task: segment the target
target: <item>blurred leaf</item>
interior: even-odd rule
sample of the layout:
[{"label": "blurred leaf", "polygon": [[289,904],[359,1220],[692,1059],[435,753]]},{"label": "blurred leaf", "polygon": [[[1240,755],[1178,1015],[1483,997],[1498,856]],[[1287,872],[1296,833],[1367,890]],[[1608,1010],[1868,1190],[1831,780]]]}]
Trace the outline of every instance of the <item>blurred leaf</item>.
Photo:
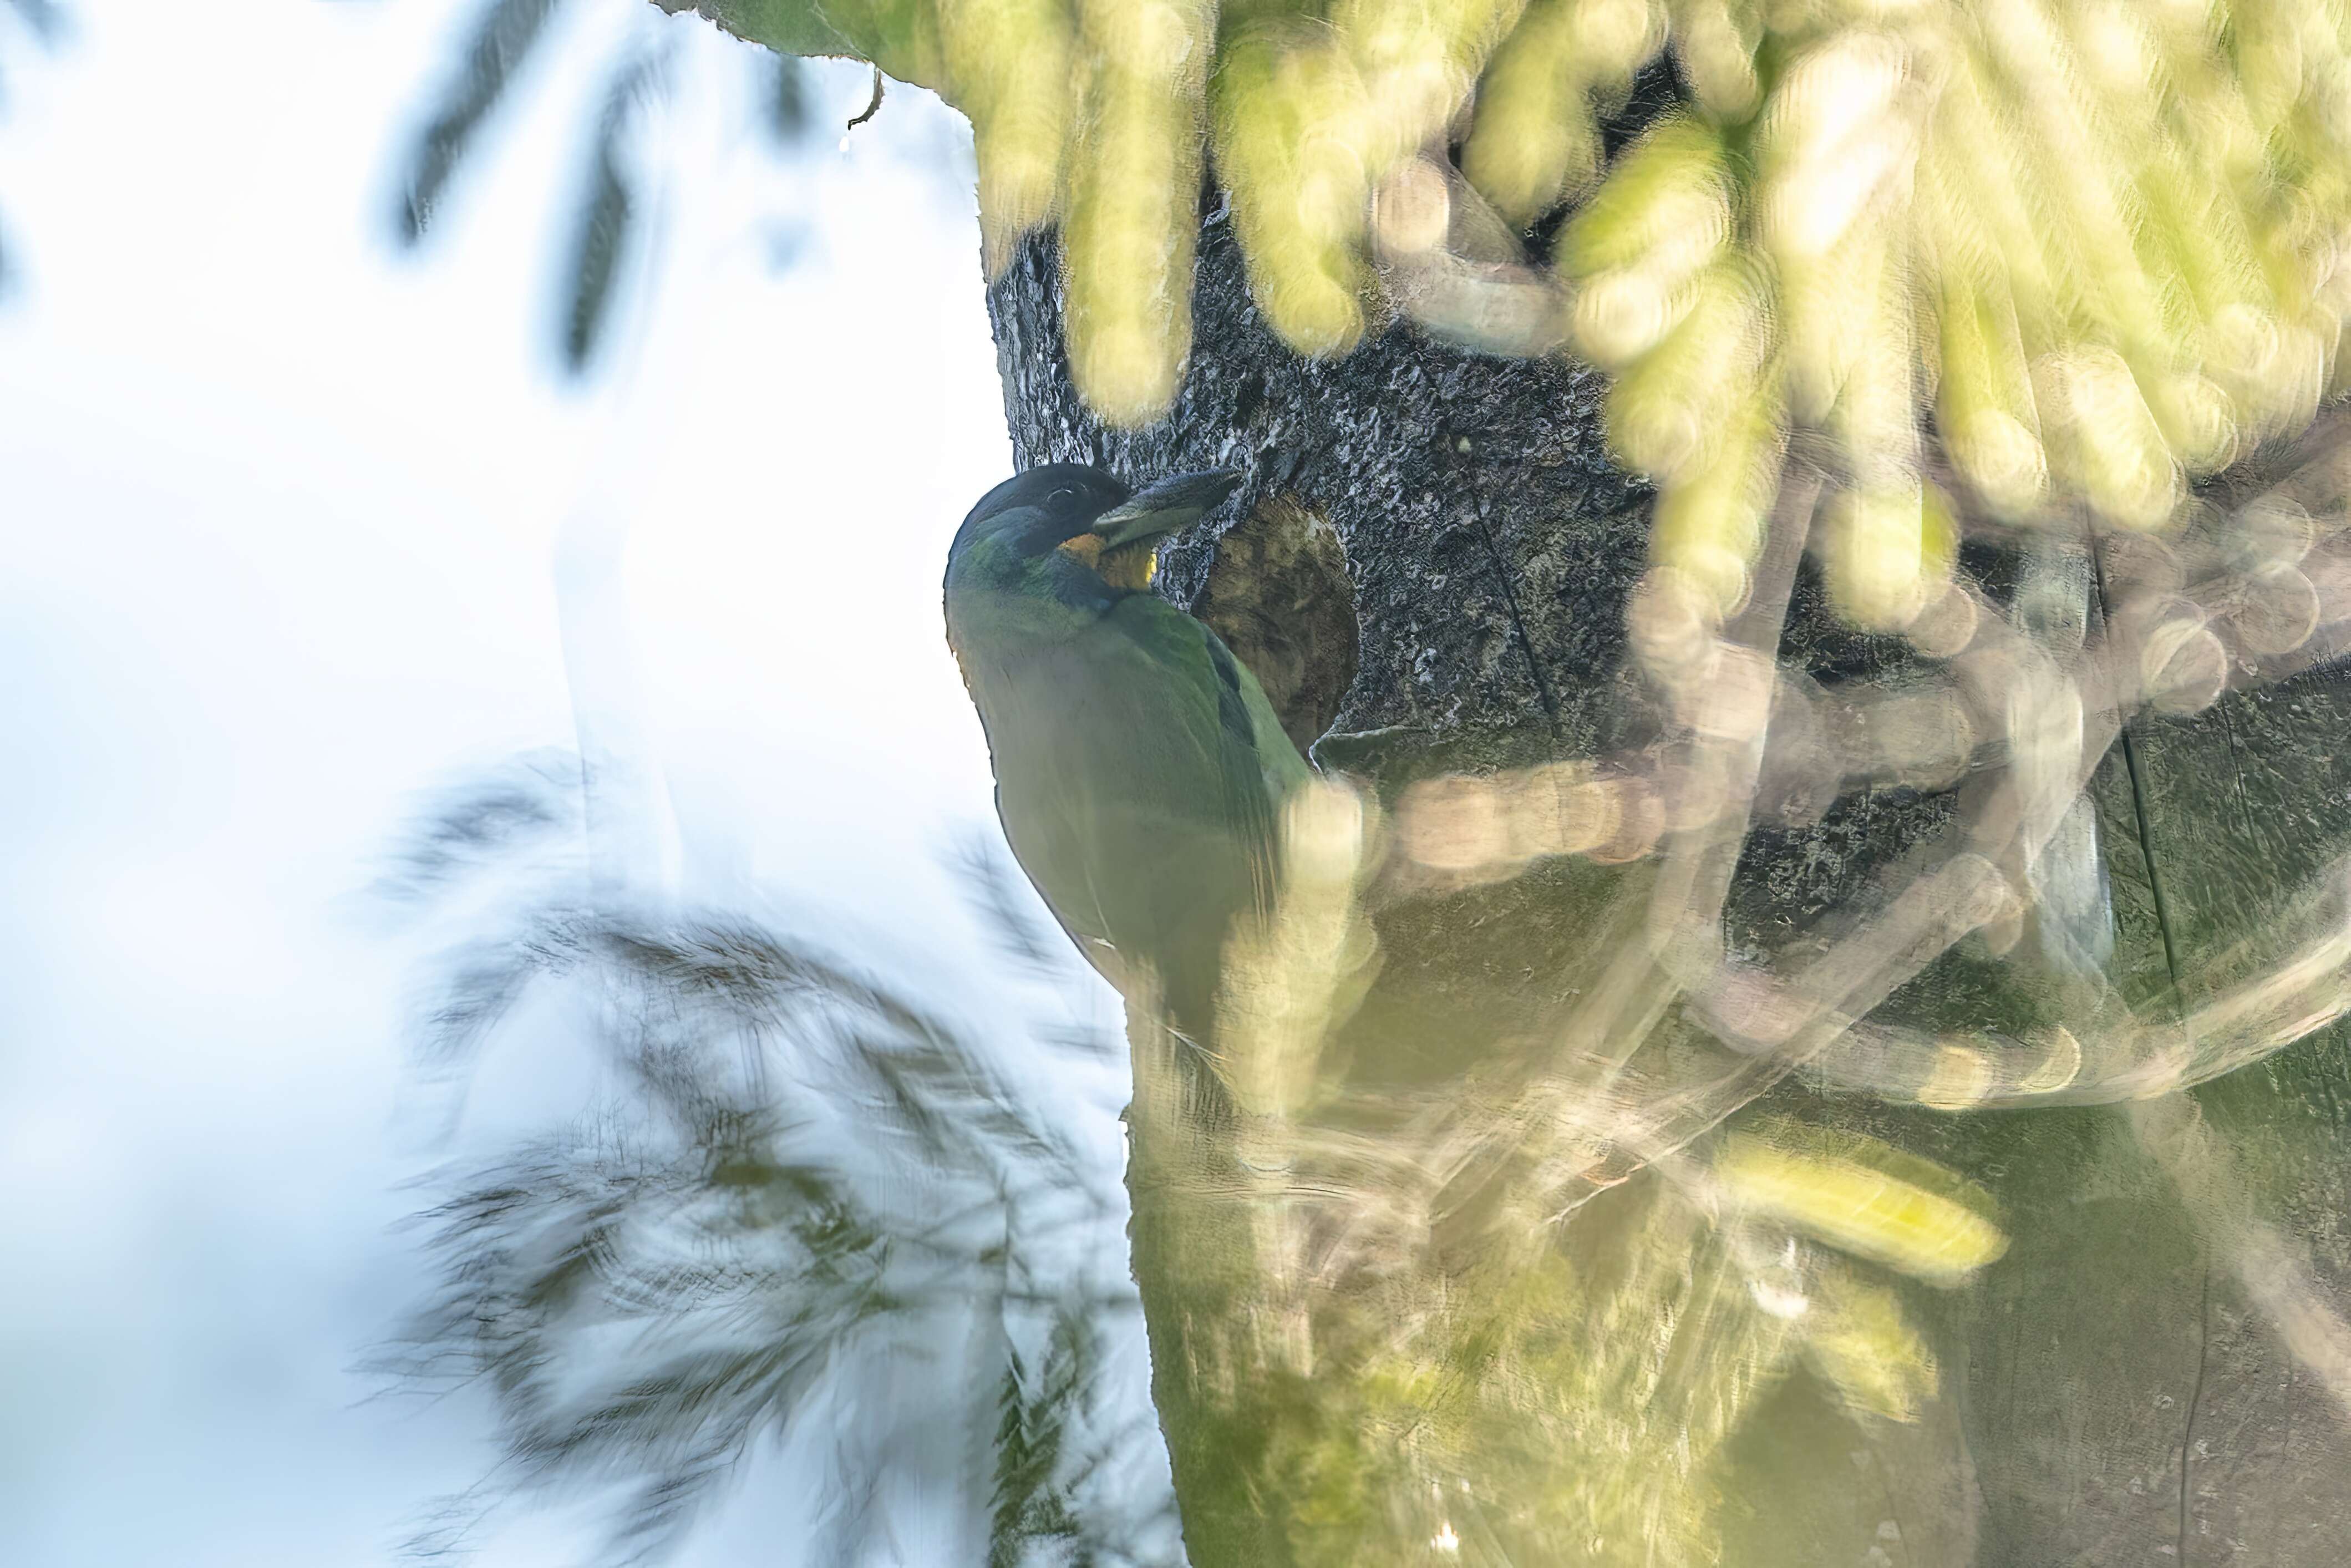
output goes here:
[{"label": "blurred leaf", "polygon": [[573,246],[566,301],[562,348],[566,369],[576,375],[587,367],[601,332],[623,241],[634,214],[630,189],[610,145],[600,138],[591,169],[588,198],[581,209]]},{"label": "blurred leaf", "polygon": [[627,240],[638,214],[623,143],[637,109],[666,86],[671,55],[666,47],[647,48],[616,72],[610,82],[590,147],[586,194],[578,213],[568,272],[562,345],[565,368],[575,375],[582,372],[592,359],[604,330]]},{"label": "blurred leaf", "polygon": [[518,759],[505,769],[434,802],[411,828],[406,844],[375,885],[378,895],[402,904],[419,904],[444,894],[497,859],[559,830],[578,831],[577,794],[580,779],[578,761],[568,753],[549,750]]},{"label": "blurred leaf", "polygon": [[965,884],[972,906],[1000,951],[1029,971],[1047,977],[1065,977],[1073,974],[1065,940],[1043,928],[1029,912],[1036,901],[1023,892],[1023,878],[998,848],[994,834],[974,828],[959,834],[950,849],[951,862]]},{"label": "blurred leaf", "polygon": [[[661,16],[695,10],[731,28],[724,15],[688,0],[658,0],[646,11],[635,49],[611,64],[601,110],[586,125],[579,197],[566,215],[565,247],[555,279],[558,355],[569,375],[589,374],[611,325],[614,296],[644,213],[648,169],[632,159],[634,110],[649,94],[665,89],[682,32],[664,24]],[[404,176],[393,217],[397,245],[413,249],[434,221],[448,184],[477,142],[477,133],[539,42],[557,0],[486,0],[458,49],[459,67],[434,91],[423,128],[404,154]],[[815,131],[814,82],[803,55],[855,53],[818,8],[794,4],[762,16],[803,48],[746,53],[752,132],[782,150],[801,146]],[[771,272],[784,272],[805,254],[812,225],[797,215],[762,234]],[[951,138],[920,152],[919,160],[935,172],[955,180],[956,142]],[[913,11],[898,5],[890,28],[916,27]]]},{"label": "blurred leaf", "polygon": [[[497,1410],[504,1457],[481,1487],[449,1501],[410,1549],[426,1557],[458,1554],[488,1511],[521,1496],[619,1490],[609,1560],[655,1561],[675,1548],[760,1439],[780,1439],[820,1387],[839,1407],[890,1415],[855,1378],[938,1353],[939,1314],[1002,1311],[1007,1368],[980,1367],[976,1387],[1002,1389],[990,1531],[997,1562],[1019,1563],[1029,1543],[1058,1542],[1063,1561],[1131,1560],[1082,1490],[1112,1448],[1156,1440],[1149,1421],[1099,1435],[1086,1415],[1102,1397],[1102,1322],[1138,1310],[1132,1288],[1090,1285],[1078,1274],[1096,1250],[1065,1238],[1109,1215],[1102,1184],[994,1069],[992,1052],[886,975],[867,973],[797,939],[725,912],[682,917],[589,904],[575,860],[567,881],[502,877],[523,894],[441,958],[423,1043],[428,1061],[458,1066],[475,1059],[525,995],[541,985],[580,1004],[565,1010],[624,1076],[625,1091],[581,1123],[478,1166],[425,1215],[434,1278],[372,1366],[411,1390],[484,1385]],[[528,869],[577,818],[577,766],[539,756],[447,797],[420,817],[386,890],[409,903],[450,891],[463,875]],[[848,1556],[869,1526],[873,1478],[852,1466],[829,1479],[827,1528]],[[1014,1316],[1047,1327],[1032,1376]]]},{"label": "blurred leaf", "polygon": [[1089,1533],[1070,1496],[1065,1450],[1070,1416],[1096,1376],[1101,1347],[1095,1325],[1084,1314],[1064,1312],[1055,1317],[1042,1373],[1032,1382],[1017,1352],[1009,1358],[1000,1395],[988,1568],[1019,1568],[1031,1546],[1046,1540],[1077,1545],[1077,1561],[1092,1561],[1082,1543]]},{"label": "blurred leaf", "polygon": [[[68,14],[52,0],[9,0],[27,29],[38,43],[46,47],[55,45],[65,34]],[[0,298],[12,291],[18,279],[8,235],[5,226],[0,226]]]},{"label": "blurred leaf", "polygon": [[63,37],[67,24],[66,11],[53,0],[9,0],[30,32],[43,43],[54,43]]},{"label": "blurred leaf", "polygon": [[430,223],[446,184],[470,150],[476,131],[503,97],[514,75],[528,58],[558,0],[491,0],[483,9],[459,69],[443,89],[436,108],[414,146],[395,220],[398,238],[404,246],[418,244]]},{"label": "blurred leaf", "polygon": [[765,85],[761,101],[765,111],[764,127],[778,147],[793,147],[805,138],[812,124],[804,65],[799,58],[789,56],[769,56],[753,62]]}]

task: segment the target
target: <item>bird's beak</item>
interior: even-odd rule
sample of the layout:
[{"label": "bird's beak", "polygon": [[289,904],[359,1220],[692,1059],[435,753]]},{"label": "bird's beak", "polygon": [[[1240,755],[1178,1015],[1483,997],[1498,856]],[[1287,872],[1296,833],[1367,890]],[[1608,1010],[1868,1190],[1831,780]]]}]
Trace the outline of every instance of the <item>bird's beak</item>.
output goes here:
[{"label": "bird's beak", "polygon": [[1160,479],[1096,518],[1089,530],[1103,552],[1150,540],[1184,529],[1219,505],[1239,486],[1244,476],[1238,470],[1214,470],[1176,475]]}]

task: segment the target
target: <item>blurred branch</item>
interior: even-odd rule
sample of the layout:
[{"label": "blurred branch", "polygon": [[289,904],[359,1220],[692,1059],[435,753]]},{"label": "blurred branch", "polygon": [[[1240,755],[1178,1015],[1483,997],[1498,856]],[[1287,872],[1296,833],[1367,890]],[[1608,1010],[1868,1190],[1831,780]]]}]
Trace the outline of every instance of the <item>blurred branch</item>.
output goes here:
[{"label": "blurred branch", "polygon": [[[538,890],[443,955],[421,1044],[425,1061],[463,1069],[539,987],[570,998],[599,1053],[621,1070],[625,1090],[584,1121],[452,1178],[456,1191],[423,1215],[436,1277],[372,1365],[399,1387],[422,1392],[485,1385],[498,1409],[504,1458],[479,1489],[451,1500],[411,1548],[425,1556],[457,1553],[489,1512],[513,1498],[619,1486],[624,1494],[607,1548],[611,1562],[652,1562],[674,1549],[763,1438],[783,1439],[812,1401],[830,1397],[877,1422],[975,1422],[997,1434],[988,1530],[994,1561],[1018,1563],[1032,1542],[1059,1542],[1113,1562],[1149,1531],[1104,1491],[1107,1454],[1153,1437],[1146,1425],[1102,1421],[1104,1323],[1136,1309],[1123,1277],[1101,1282],[1084,1233],[1116,1218],[1103,1179],[1002,1079],[982,1042],[900,986],[763,926],[726,914],[651,918],[583,898],[572,856],[552,895]],[[560,852],[578,820],[575,771],[541,758],[438,803],[415,828],[385,891],[413,909]],[[1003,1316],[1001,1369],[941,1367],[931,1410],[901,1410],[859,1382],[942,1349],[941,1325],[991,1311]],[[861,1496],[857,1475],[826,1477],[832,1496]],[[840,1523],[853,1537],[866,1523],[852,1505]],[[962,1383],[989,1408],[956,1405]]]},{"label": "blurred branch", "polygon": [[865,108],[847,120],[845,130],[854,130],[873,118],[883,102],[886,78],[878,67],[873,69],[871,93]]}]

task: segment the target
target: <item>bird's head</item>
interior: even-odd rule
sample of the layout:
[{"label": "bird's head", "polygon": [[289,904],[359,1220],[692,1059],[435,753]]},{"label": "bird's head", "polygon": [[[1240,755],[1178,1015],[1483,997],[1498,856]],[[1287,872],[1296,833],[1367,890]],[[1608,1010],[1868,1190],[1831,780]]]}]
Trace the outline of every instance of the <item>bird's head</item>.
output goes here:
[{"label": "bird's head", "polygon": [[1066,634],[1098,617],[1120,597],[1149,588],[1161,542],[1214,509],[1238,487],[1242,476],[1229,469],[1176,475],[1133,492],[1106,472],[1084,465],[1057,464],[1034,468],[994,488],[969,512],[950,549],[946,581],[950,638],[960,645],[973,635],[1047,638]]}]

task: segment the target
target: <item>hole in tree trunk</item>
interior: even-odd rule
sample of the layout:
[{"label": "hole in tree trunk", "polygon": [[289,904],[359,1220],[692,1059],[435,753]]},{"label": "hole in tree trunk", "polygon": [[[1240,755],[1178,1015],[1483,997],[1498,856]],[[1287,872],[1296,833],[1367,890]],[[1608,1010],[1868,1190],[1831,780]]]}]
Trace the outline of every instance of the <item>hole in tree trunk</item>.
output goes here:
[{"label": "hole in tree trunk", "polygon": [[1341,540],[1326,517],[1287,496],[1267,497],[1217,541],[1204,587],[1191,610],[1213,628],[1260,683],[1293,743],[1303,752],[1335,719],[1354,677],[1359,652],[1353,590]]}]

